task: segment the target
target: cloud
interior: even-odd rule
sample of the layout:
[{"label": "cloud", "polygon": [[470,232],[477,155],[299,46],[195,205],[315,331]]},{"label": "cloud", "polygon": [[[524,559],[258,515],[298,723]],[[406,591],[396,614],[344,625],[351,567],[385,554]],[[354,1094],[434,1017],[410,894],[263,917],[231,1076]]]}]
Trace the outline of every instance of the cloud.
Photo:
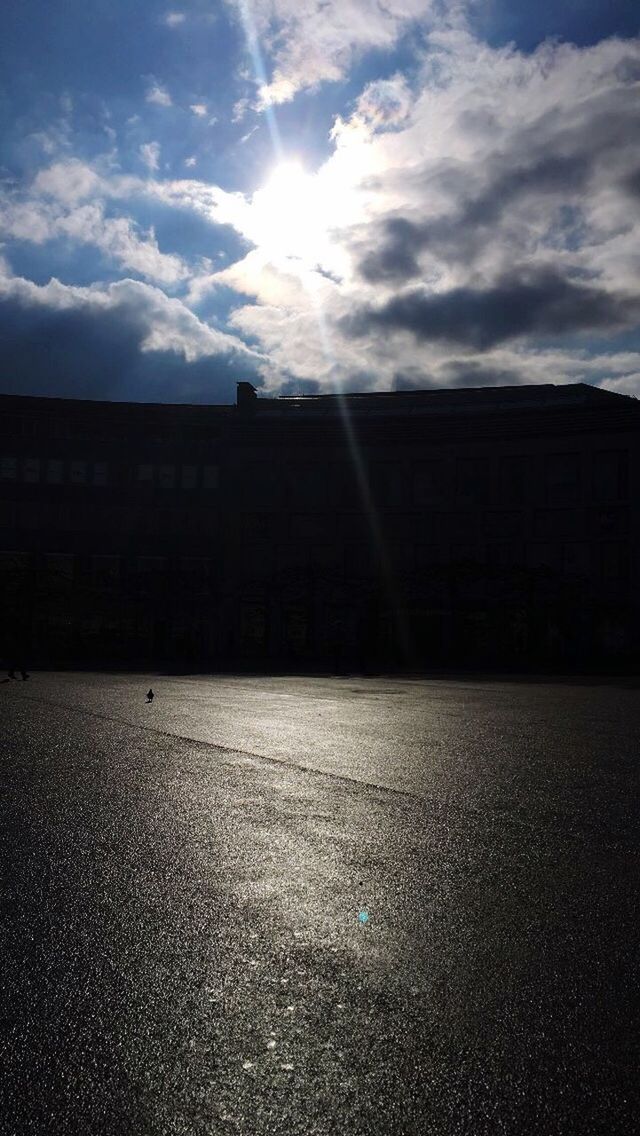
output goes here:
[{"label": "cloud", "polygon": [[184,161],[185,166],[189,168],[195,167],[197,163],[197,160],[195,156],[188,156]]},{"label": "cloud", "polygon": [[66,285],[53,278],[45,285],[38,285],[24,278],[7,274],[6,269],[0,277],[0,302],[10,302],[21,308],[59,313],[74,312],[97,316],[111,313],[126,321],[128,327],[135,327],[141,352],[174,352],[189,362],[220,354],[234,354],[247,359],[258,359],[257,355],[234,336],[221,331],[200,320],[178,298],[169,298],[162,290],[132,279],[125,279],[107,285],[99,284],[83,287]]},{"label": "cloud", "polygon": [[184,12],[174,11],[170,11],[163,16],[162,21],[167,27],[175,27],[179,26],[185,22],[186,16]]},{"label": "cloud", "polygon": [[490,287],[482,289],[455,288],[440,294],[417,289],[394,296],[380,307],[363,307],[340,321],[341,328],[349,335],[364,335],[372,329],[409,332],[419,340],[445,342],[482,352],[508,340],[534,335],[550,338],[582,331],[614,330],[630,326],[640,318],[640,296],[613,295],[600,288],[563,277],[557,270],[550,268],[520,275],[513,273],[501,278]]},{"label": "cloud", "polygon": [[145,96],[146,102],[160,106],[169,107],[173,105],[171,97],[168,91],[154,80],[152,80]]},{"label": "cloud", "polygon": [[263,107],[290,101],[299,91],[316,87],[323,82],[340,80],[347,75],[355,58],[371,50],[390,50],[413,24],[426,24],[432,16],[431,0],[385,0],[384,5],[375,0],[287,0],[254,0],[250,5],[244,0],[228,0],[241,12],[250,49],[256,54],[258,40],[273,60],[274,68],[270,82],[260,84],[259,105]]},{"label": "cloud", "polygon": [[46,169],[38,172],[33,182],[32,189],[34,196],[42,195],[54,198],[71,206],[97,192],[101,185],[101,179],[91,167],[77,159],[72,159],[55,163]]},{"label": "cloud", "polygon": [[[141,230],[130,216],[106,216],[104,202],[97,198],[103,187],[102,178],[74,161],[68,164],[69,178],[65,179],[65,164],[57,164],[37,175],[31,188],[31,195],[25,199],[0,191],[0,236],[7,240],[23,242],[36,246],[55,240],[64,240],[74,246],[93,246],[117,266],[167,286],[175,285],[189,275],[186,264],[179,255],[161,252],[153,229]],[[91,201],[81,200],[89,196]]]},{"label": "cloud", "polygon": [[156,171],[159,166],[160,150],[160,146],[158,142],[154,141],[149,143],[142,144],[139,148],[139,153],[142,160],[147,167],[152,171]]},{"label": "cloud", "polygon": [[208,112],[207,104],[203,103],[190,104],[190,110],[198,117],[205,117]]}]

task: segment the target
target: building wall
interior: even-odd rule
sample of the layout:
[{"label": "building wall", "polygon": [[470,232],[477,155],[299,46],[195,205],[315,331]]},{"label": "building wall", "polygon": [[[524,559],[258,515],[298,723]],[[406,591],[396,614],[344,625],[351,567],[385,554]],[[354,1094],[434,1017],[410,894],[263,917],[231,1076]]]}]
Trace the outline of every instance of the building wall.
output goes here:
[{"label": "building wall", "polygon": [[500,665],[531,666],[627,663],[637,658],[640,470],[638,417],[632,399],[608,412],[509,410],[496,414],[428,417],[353,414],[350,429],[329,409],[304,417],[259,400],[256,408],[130,407],[13,398],[5,400],[0,423],[0,562],[4,655],[27,654],[37,664],[133,665],[362,668]]}]

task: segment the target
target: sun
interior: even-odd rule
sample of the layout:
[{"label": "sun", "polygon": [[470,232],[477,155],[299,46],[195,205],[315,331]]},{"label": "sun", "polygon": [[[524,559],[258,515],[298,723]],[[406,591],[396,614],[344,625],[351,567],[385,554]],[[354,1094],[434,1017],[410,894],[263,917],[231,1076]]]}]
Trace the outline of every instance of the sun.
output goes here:
[{"label": "sun", "polygon": [[286,261],[289,270],[309,271],[319,267],[336,272],[339,250],[334,235],[341,222],[345,199],[344,188],[328,177],[323,169],[315,173],[309,172],[299,160],[291,159],[280,163],[273,169],[263,186],[254,193],[251,202],[251,217],[252,235],[258,247],[275,263]]},{"label": "sun", "polygon": [[252,210],[260,246],[274,258],[295,258],[308,262],[313,259],[317,248],[321,220],[318,214],[314,178],[307,172],[299,161],[289,160],[277,165],[262,188],[253,195]]}]

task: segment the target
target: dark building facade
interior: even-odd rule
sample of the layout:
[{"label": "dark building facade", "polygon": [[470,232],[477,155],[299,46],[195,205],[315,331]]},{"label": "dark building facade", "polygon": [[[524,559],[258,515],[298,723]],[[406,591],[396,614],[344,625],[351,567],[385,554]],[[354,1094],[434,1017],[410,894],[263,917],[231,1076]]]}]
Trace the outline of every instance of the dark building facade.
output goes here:
[{"label": "dark building facade", "polygon": [[29,665],[145,665],[181,668],[376,670],[490,666],[521,668],[630,666],[639,661],[640,402],[583,384],[527,386],[265,399],[241,382],[236,406],[125,404],[0,396],[0,575],[3,654],[7,661],[23,656]]}]

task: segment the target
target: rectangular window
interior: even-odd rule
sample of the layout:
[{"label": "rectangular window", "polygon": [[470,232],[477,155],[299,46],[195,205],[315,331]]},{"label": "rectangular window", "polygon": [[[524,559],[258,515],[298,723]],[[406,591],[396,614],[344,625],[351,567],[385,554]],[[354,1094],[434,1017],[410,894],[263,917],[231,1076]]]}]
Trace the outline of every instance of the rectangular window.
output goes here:
[{"label": "rectangular window", "polygon": [[107,463],[103,462],[95,462],[93,466],[93,484],[96,486],[106,486],[108,479]]},{"label": "rectangular window", "polygon": [[489,493],[489,476],[490,470],[488,458],[460,458],[457,462],[457,493],[459,502],[473,504],[485,503],[488,499]]},{"label": "rectangular window", "polygon": [[618,541],[604,541],[601,546],[601,575],[604,583],[622,583],[627,579],[629,555],[628,544]]},{"label": "rectangular window", "polygon": [[628,499],[628,452],[623,450],[617,451],[598,451],[594,456],[593,480],[594,496],[595,500],[601,503],[623,501]]},{"label": "rectangular window", "polygon": [[100,584],[113,582],[118,579],[119,569],[119,557],[114,555],[94,555],[91,559],[91,572],[93,583]]},{"label": "rectangular window", "polygon": [[48,578],[53,582],[58,583],[68,583],[73,579],[74,571],[74,555],[53,553],[45,555],[45,564]]},{"label": "rectangular window", "polygon": [[265,644],[267,627],[266,616],[266,610],[263,604],[243,601],[241,605],[240,614],[240,634],[241,644],[245,651],[261,647]]},{"label": "rectangular window", "polygon": [[159,467],[159,487],[163,489],[173,489],[175,486],[175,466],[168,464],[161,464]]},{"label": "rectangular window", "polygon": [[40,479],[40,463],[39,459],[31,458],[27,458],[23,460],[22,467],[23,480],[27,483],[37,483]]},{"label": "rectangular window", "polygon": [[0,478],[3,480],[16,480],[17,474],[17,462],[16,458],[3,456],[0,460]]},{"label": "rectangular window", "polygon": [[589,573],[589,545],[585,542],[572,542],[564,545],[564,571],[567,576],[587,576]]},{"label": "rectangular window", "polygon": [[526,499],[526,485],[528,458],[521,455],[504,455],[500,461],[500,501],[506,505],[516,505],[523,504]]},{"label": "rectangular window", "polygon": [[197,486],[197,467],[194,465],[183,465],[181,471],[181,487],[184,489],[195,489]]},{"label": "rectangular window", "polygon": [[28,561],[27,554],[22,553],[15,551],[2,551],[0,554],[0,572],[10,574],[19,573],[27,567]]},{"label": "rectangular window", "polygon": [[547,543],[537,543],[531,546],[531,558],[532,564],[536,567],[554,572],[558,572],[562,570],[563,564],[563,549],[561,544],[557,543],[545,542]]},{"label": "rectangular window", "polygon": [[62,484],[63,480],[63,461],[56,459],[49,459],[46,464],[46,468],[45,479],[48,484]]},{"label": "rectangular window", "polygon": [[372,462],[370,468],[370,481],[373,498],[376,504],[384,508],[389,507],[403,503],[403,488],[402,467],[399,462],[386,462]]},{"label": "rectangular window", "polygon": [[86,484],[87,480],[87,463],[83,460],[73,460],[70,465],[70,479],[72,484],[81,485]]},{"label": "rectangular window", "polygon": [[219,471],[218,466],[210,465],[205,465],[203,472],[203,484],[205,489],[217,489],[219,486]]},{"label": "rectangular window", "polygon": [[418,506],[428,506],[441,503],[445,498],[444,485],[445,476],[444,461],[432,460],[415,463],[413,470],[413,496],[414,504]]},{"label": "rectangular window", "polygon": [[141,572],[152,572],[162,567],[164,563],[164,557],[146,556],[139,556],[136,562],[137,570]]},{"label": "rectangular window", "polygon": [[208,559],[199,557],[183,557],[180,561],[180,568],[181,572],[193,580],[206,581],[209,576],[209,567],[210,563]]},{"label": "rectangular window", "polygon": [[580,485],[580,453],[575,453],[547,454],[546,465],[546,494],[548,503],[558,505],[573,505],[579,503]]},{"label": "rectangular window", "polygon": [[489,564],[495,567],[513,567],[521,563],[523,558],[523,552],[521,543],[517,541],[492,541],[487,544],[487,560]]},{"label": "rectangular window", "polygon": [[[295,502],[295,508],[324,508],[328,495],[327,474],[324,466],[319,463],[301,462],[294,462],[287,469],[288,488],[291,501]],[[277,500],[272,497],[273,503],[277,504]]]},{"label": "rectangular window", "polygon": [[145,484],[153,484],[154,476],[153,464],[140,464],[138,467],[138,482]]},{"label": "rectangular window", "polygon": [[436,544],[417,544],[415,547],[415,559],[416,567],[420,569],[432,567],[440,562],[439,546]]}]

